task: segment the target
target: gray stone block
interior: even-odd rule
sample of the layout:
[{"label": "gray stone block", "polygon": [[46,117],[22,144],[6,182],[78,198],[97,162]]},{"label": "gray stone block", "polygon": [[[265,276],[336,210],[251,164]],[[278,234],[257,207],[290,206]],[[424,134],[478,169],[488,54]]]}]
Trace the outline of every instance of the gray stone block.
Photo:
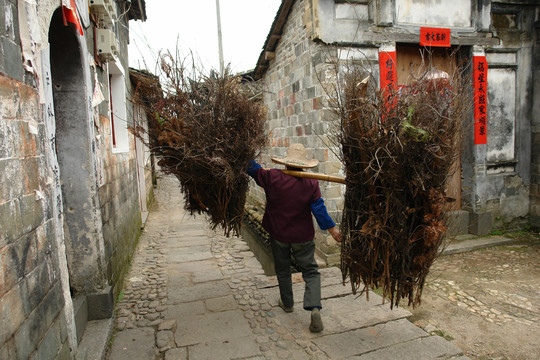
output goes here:
[{"label": "gray stone block", "polygon": [[6,19],[5,11],[6,9],[6,5],[7,5],[4,0],[0,0],[0,35],[1,37],[5,37],[7,36],[6,25],[5,19]]},{"label": "gray stone block", "polygon": [[167,254],[167,258],[168,262],[182,263],[183,262],[190,262],[203,260],[207,260],[213,258],[213,256],[209,250],[189,253],[186,253],[185,248],[181,248],[183,249],[178,249],[172,250]]},{"label": "gray stone block", "polygon": [[73,299],[73,304],[75,319],[75,324],[77,339],[78,342],[80,342],[83,336],[86,326],[88,319],[88,308],[86,296],[79,296]]},{"label": "gray stone block", "polygon": [[241,338],[235,338],[228,341],[201,341],[201,343],[194,346],[189,347],[189,359],[246,359],[262,355],[258,344],[252,336],[248,336]]},{"label": "gray stone block", "polygon": [[447,229],[446,236],[453,237],[457,235],[466,234],[469,232],[469,212],[464,210],[455,210],[453,211],[449,211],[445,216],[445,221]]},{"label": "gray stone block", "polygon": [[61,349],[59,351],[57,356],[55,360],[73,360],[73,356],[72,356],[69,344],[66,340],[62,345]]},{"label": "gray stone block", "polygon": [[[22,172],[22,164],[20,160],[15,158],[9,159],[0,159],[0,182],[3,186],[0,189],[0,202],[8,201],[21,196],[23,193],[23,181],[10,181],[14,178],[19,177]],[[8,184],[7,186],[4,184]]]},{"label": "gray stone block", "polygon": [[105,355],[107,350],[113,327],[114,319],[106,319],[104,320],[99,320],[89,321],[88,323],[82,339],[78,345],[75,357],[76,360],[101,360],[105,359]]},{"label": "gray stone block", "polygon": [[168,350],[165,354],[165,360],[188,360],[187,347],[183,347],[185,348],[177,348]]},{"label": "gray stone block", "polygon": [[[387,347],[420,338],[427,335],[425,332],[405,319],[393,321],[374,326],[341,333],[337,333],[312,340],[317,346],[332,358],[341,359],[371,353],[375,350]],[[389,359],[392,357],[377,357],[377,359]],[[391,358],[397,358],[402,359],[402,356],[395,356]]]},{"label": "gray stone block", "polygon": [[22,222],[20,213],[19,202],[16,198],[15,200],[6,202],[0,205],[0,222],[2,225],[0,228],[0,250],[8,244],[19,238],[22,234]]},{"label": "gray stone block", "polygon": [[62,345],[59,340],[60,340],[57,336],[57,332],[59,331],[57,322],[47,331],[47,333],[39,345],[34,355],[35,358],[40,359],[56,359],[59,352],[62,347]]},{"label": "gray stone block", "polygon": [[6,23],[6,36],[17,44],[20,44],[20,40],[19,21],[17,7],[17,0],[7,0],[5,11],[10,11],[11,15],[11,24]]},{"label": "gray stone block", "polygon": [[99,293],[87,294],[88,312],[88,320],[95,320],[106,319],[112,317],[114,308],[113,288],[108,285],[106,289]]},{"label": "gray stone block", "polygon": [[49,271],[51,271],[45,261],[38,263],[35,269],[31,271],[27,270],[28,274],[23,281],[21,288],[21,296],[24,300],[23,305],[27,314],[31,313],[33,309],[37,307],[50,290],[52,285],[49,280]]},{"label": "gray stone block", "polygon": [[16,359],[16,352],[14,343],[13,339],[12,339],[0,346],[0,359]]},{"label": "gray stone block", "polygon": [[427,337],[424,337],[396,344],[392,346],[380,349],[364,355],[354,358],[359,360],[392,359],[398,358],[402,360],[435,359],[448,359],[453,357],[462,353],[461,350],[449,342],[438,336],[431,336]]},{"label": "gray stone block", "polygon": [[[112,345],[109,358],[117,360],[151,359],[155,359],[155,332],[153,328],[148,327],[129,329],[116,333]],[[101,358],[96,358],[97,360]]]},{"label": "gray stone block", "polygon": [[443,253],[445,255],[453,254],[463,252],[471,251],[483,248],[490,247],[511,243],[515,241],[514,239],[501,236],[490,236],[492,237],[481,238],[477,238],[450,243],[444,250]]},{"label": "gray stone block", "polygon": [[170,288],[168,298],[170,304],[176,304],[200,300],[204,300],[228,295],[232,293],[228,285],[222,281],[218,281],[214,282],[202,283],[196,285],[177,288]]},{"label": "gray stone block", "polygon": [[19,358],[24,359],[29,358],[30,354],[35,350],[37,345],[45,335],[47,331],[57,317],[64,304],[61,287],[58,281],[40,304],[32,312],[14,335],[15,344]]},{"label": "gray stone block", "polygon": [[20,204],[21,217],[23,230],[24,233],[28,233],[37,228],[43,223],[43,204],[42,200],[36,200],[36,196],[33,192],[32,194],[28,195],[22,197]]},{"label": "gray stone block", "polygon": [[[209,338],[216,342],[223,343],[230,342],[236,339],[242,338],[251,337],[252,333],[249,325],[241,310],[234,310],[225,312],[209,313],[204,315],[186,316],[178,320],[178,324],[175,336],[176,343],[178,347],[205,343]],[[234,331],[224,331],[224,329],[234,329]]]},{"label": "gray stone block", "polygon": [[[0,39],[4,57],[4,62],[3,67],[4,72],[9,76],[19,81],[24,82],[24,70],[22,65],[22,61],[21,48],[17,44],[6,38],[2,37]],[[16,36],[18,39],[18,31]]]},{"label": "gray stone block", "polygon": [[2,295],[0,303],[0,324],[3,324],[0,327],[0,344],[4,344],[17,330],[23,323],[25,316],[23,308],[20,290],[20,286],[17,285],[6,293]]},{"label": "gray stone block", "polygon": [[472,234],[481,236],[486,235],[491,233],[493,225],[492,215],[491,212],[473,213],[471,212],[469,215],[469,232]]}]

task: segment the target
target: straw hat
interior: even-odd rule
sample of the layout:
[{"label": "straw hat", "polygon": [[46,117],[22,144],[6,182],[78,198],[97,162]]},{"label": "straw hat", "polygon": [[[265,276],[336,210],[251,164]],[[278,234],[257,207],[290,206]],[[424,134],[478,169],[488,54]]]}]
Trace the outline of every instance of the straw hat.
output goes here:
[{"label": "straw hat", "polygon": [[272,157],[271,160],[276,163],[298,168],[312,168],[318,165],[319,161],[316,159],[307,160],[306,150],[302,144],[297,143],[291,144],[287,151],[287,156],[281,159]]}]

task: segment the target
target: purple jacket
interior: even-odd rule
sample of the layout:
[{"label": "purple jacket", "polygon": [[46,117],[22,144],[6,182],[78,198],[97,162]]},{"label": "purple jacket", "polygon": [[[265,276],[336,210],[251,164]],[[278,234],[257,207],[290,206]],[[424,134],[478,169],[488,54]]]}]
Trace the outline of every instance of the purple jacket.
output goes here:
[{"label": "purple jacket", "polygon": [[321,198],[321,193],[317,180],[295,177],[284,174],[282,171],[275,169],[266,170],[259,168],[254,172],[253,177],[258,185],[264,188],[266,195],[266,208],[262,224],[264,229],[275,239],[284,242],[304,242],[311,241],[314,237],[315,232],[311,212],[311,204]]}]

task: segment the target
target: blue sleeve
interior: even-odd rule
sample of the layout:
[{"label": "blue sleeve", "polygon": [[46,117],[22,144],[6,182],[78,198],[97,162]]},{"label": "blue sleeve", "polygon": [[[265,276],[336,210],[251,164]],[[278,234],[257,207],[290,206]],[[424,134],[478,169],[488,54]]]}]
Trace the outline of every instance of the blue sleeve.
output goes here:
[{"label": "blue sleeve", "polygon": [[262,169],[261,165],[258,164],[255,160],[251,160],[249,164],[248,165],[247,172],[251,177],[255,179],[255,175],[259,169]]},{"label": "blue sleeve", "polygon": [[324,206],[324,201],[321,197],[315,201],[310,204],[312,213],[315,217],[318,224],[321,230],[326,230],[335,226],[335,222],[331,218],[328,213],[325,204]]}]

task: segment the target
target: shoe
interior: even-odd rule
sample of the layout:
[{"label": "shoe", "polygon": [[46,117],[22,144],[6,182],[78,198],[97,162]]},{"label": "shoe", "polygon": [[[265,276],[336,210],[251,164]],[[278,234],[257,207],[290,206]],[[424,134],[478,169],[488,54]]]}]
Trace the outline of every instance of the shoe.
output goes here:
[{"label": "shoe", "polygon": [[321,332],[324,328],[321,316],[320,311],[318,308],[314,308],[311,312],[311,322],[310,327],[309,327],[311,332]]},{"label": "shoe", "polygon": [[285,312],[289,313],[293,312],[293,307],[286,307],[283,303],[281,299],[280,298],[278,304],[280,308],[282,308]]}]

